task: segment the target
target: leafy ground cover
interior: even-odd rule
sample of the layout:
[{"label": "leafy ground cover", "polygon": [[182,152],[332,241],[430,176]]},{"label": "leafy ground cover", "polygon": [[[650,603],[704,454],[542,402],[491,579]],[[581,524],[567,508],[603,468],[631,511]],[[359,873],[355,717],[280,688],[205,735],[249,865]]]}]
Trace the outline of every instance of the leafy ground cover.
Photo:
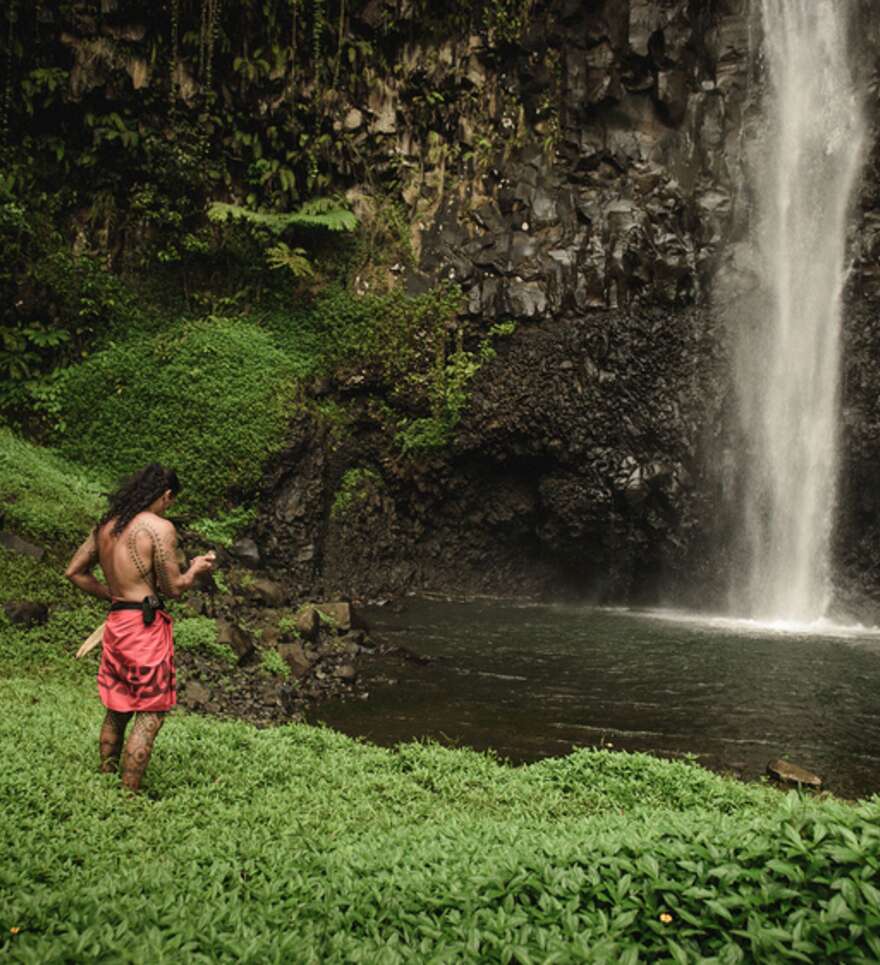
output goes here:
[{"label": "leafy ground cover", "polygon": [[330,731],[299,725],[267,730],[180,714],[170,721],[157,745],[144,798],[122,798],[116,779],[96,773],[94,740],[99,710],[83,685],[20,676],[0,683],[0,847],[6,857],[0,870],[0,952],[7,960],[27,962],[86,961],[439,961],[871,961],[880,956],[879,803],[819,802],[726,781],[691,765],[595,750],[516,769],[474,752],[411,744],[394,751],[363,745]]},{"label": "leafy ground cover", "polygon": [[50,451],[32,444],[18,437],[8,429],[0,426],[0,506],[6,527],[34,538],[72,543],[84,538],[102,506],[101,493],[107,489],[100,478]]}]

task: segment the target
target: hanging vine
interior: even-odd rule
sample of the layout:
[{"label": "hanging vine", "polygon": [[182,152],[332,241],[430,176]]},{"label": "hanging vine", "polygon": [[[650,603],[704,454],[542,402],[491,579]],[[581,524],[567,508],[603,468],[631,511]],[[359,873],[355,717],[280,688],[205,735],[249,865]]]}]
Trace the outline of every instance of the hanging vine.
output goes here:
[{"label": "hanging vine", "polygon": [[178,91],[179,75],[179,28],[180,0],[171,0],[171,74],[170,85],[171,99],[172,105],[176,100]]},{"label": "hanging vine", "polygon": [[312,24],[312,45],[313,51],[315,80],[317,84],[320,84],[320,77],[322,46],[322,34],[325,22],[324,13],[324,0],[312,0],[313,23]]},{"label": "hanging vine", "polygon": [[343,47],[344,45],[344,35],[346,8],[346,4],[345,0],[340,0],[340,8],[338,26],[337,47],[334,64],[333,79],[333,87],[337,88]]},{"label": "hanging vine", "polygon": [[202,0],[201,9],[201,18],[199,38],[199,58],[198,69],[204,92],[210,92],[212,86],[213,64],[214,52],[219,35],[222,0]]},{"label": "hanging vine", "polygon": [[294,88],[296,76],[296,63],[298,12],[299,0],[290,0],[291,22],[290,55],[290,89],[292,94]]},{"label": "hanging vine", "polygon": [[222,0],[208,0],[209,9],[208,26],[208,44],[206,55],[205,86],[210,93],[212,86],[213,62],[215,48],[219,37],[220,25],[220,16],[222,5]]},{"label": "hanging vine", "polygon": [[209,16],[208,13],[211,0],[201,0],[198,57],[198,74],[200,79],[204,79],[204,75],[206,56],[206,47],[209,30],[208,29]]},{"label": "hanging vine", "polygon": [[9,138],[9,119],[12,100],[12,80],[14,65],[15,24],[17,17],[17,0],[11,0],[7,13],[8,29],[5,53],[4,86],[2,96],[2,105],[0,105],[0,141],[4,146],[8,144]]}]

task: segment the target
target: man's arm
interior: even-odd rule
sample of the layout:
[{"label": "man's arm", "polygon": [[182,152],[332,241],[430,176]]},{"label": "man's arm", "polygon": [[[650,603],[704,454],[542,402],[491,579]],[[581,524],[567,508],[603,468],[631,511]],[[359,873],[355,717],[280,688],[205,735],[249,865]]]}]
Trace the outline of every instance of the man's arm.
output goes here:
[{"label": "man's arm", "polygon": [[[144,580],[149,583],[149,574],[151,567],[155,574],[159,590],[163,595],[178,598],[193,585],[194,581],[201,573],[210,571],[213,566],[213,555],[194,557],[186,571],[181,572],[177,559],[177,535],[173,524],[164,519],[155,518],[148,521],[146,519],[131,532],[128,542],[129,553],[136,567]],[[148,537],[152,552],[152,561],[148,561],[139,546],[144,534]]]},{"label": "man's arm", "polygon": [[75,585],[88,594],[107,600],[111,599],[111,593],[109,587],[97,579],[92,572],[98,561],[98,554],[94,531],[92,532],[76,551],[71,559],[65,572],[65,576]]}]

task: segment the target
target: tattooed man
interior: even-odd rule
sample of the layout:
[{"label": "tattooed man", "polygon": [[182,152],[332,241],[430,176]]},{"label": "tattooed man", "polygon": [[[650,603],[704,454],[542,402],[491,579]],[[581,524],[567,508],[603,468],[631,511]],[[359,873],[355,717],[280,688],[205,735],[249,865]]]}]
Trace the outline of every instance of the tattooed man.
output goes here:
[{"label": "tattooed man", "polygon": [[[122,784],[137,792],[166,712],[176,703],[172,622],[163,605],[161,595],[179,597],[200,573],[212,570],[213,555],[195,557],[184,574],[179,570],[175,527],[164,516],[181,487],[175,472],[153,463],[129,477],[110,498],[108,510],[70,561],[65,575],[82,590],[112,603],[103,634],[103,650],[98,676],[98,691],[107,711],[100,733],[101,771],[112,772],[118,767],[127,724],[135,717],[122,759]],[[99,563],[107,582],[100,582],[92,572]]]}]

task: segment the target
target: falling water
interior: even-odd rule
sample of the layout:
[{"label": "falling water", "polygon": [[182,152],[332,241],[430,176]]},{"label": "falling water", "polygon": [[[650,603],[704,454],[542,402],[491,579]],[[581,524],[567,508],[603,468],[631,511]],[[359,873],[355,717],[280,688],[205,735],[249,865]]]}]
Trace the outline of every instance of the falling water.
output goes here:
[{"label": "falling water", "polygon": [[758,311],[738,325],[736,356],[740,409],[746,441],[744,534],[749,560],[739,602],[740,609],[754,618],[810,622],[824,616],[830,597],[829,553],[836,484],[841,298],[846,272],[846,220],[861,162],[866,129],[854,88],[847,43],[848,0],[761,0],[767,85],[764,106],[765,121],[751,173],[754,206],[751,244],[756,266]]}]

